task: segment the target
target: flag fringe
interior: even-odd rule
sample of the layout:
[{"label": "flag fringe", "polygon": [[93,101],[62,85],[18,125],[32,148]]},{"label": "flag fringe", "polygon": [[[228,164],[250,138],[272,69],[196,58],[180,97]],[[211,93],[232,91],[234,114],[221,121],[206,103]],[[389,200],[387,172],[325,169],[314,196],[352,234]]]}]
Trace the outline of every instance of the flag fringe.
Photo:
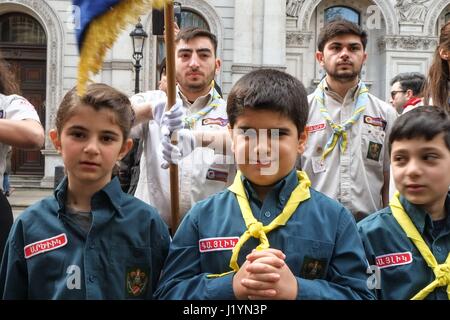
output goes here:
[{"label": "flag fringe", "polygon": [[90,79],[90,73],[97,74],[101,69],[107,50],[111,48],[119,34],[124,31],[127,25],[135,23],[140,15],[152,9],[152,7],[161,8],[167,3],[173,0],[124,0],[112,7],[109,11],[93,20],[86,31],[82,47],[80,54],[80,58],[78,68],[78,76],[77,91],[80,96],[85,93],[87,83]]}]

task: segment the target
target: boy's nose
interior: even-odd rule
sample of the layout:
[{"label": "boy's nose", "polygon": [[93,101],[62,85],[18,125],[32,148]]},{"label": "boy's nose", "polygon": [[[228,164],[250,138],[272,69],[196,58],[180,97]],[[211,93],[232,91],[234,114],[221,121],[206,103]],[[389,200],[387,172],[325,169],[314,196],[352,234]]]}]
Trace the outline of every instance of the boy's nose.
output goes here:
[{"label": "boy's nose", "polygon": [[87,144],[84,148],[83,150],[85,153],[94,154],[98,154],[99,152],[98,141],[94,139],[90,139]]},{"label": "boy's nose", "polygon": [[413,177],[418,176],[422,174],[422,169],[420,163],[420,161],[413,159],[411,159],[407,165],[406,169],[406,173],[408,176]]}]

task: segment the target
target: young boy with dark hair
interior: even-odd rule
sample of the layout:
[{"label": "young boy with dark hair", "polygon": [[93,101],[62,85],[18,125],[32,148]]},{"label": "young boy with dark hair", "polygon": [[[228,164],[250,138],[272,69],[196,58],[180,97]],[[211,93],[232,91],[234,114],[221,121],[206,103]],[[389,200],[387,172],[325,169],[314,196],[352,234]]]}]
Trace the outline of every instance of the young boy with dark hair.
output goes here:
[{"label": "young boy with dark hair", "polygon": [[240,171],[229,188],[196,204],[185,217],[174,237],[155,297],[163,299],[369,299],[374,297],[367,287],[366,260],[353,217],[344,207],[337,202],[310,188],[310,181],[305,173],[295,170],[296,157],[303,152],[307,138],[305,127],[308,114],[308,104],[304,87],[300,81],[285,73],[274,70],[266,69],[252,72],[242,77],[231,90],[226,104],[233,151]]},{"label": "young boy with dark hair", "polygon": [[358,225],[369,262],[376,267],[380,276],[377,285],[377,296],[381,299],[450,299],[450,293],[450,198],[449,194],[450,178],[450,116],[440,108],[431,106],[421,106],[403,115],[395,122],[389,140],[392,169],[397,192],[391,200],[389,207],[385,208],[361,221]]}]

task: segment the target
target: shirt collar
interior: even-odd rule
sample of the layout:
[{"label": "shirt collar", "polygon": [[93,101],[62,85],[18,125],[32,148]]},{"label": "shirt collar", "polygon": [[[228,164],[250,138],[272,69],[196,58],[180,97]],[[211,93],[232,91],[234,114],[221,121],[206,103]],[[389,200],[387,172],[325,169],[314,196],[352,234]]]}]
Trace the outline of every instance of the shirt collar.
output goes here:
[{"label": "shirt collar", "polygon": [[357,84],[358,85],[356,85],[348,90],[345,96],[346,97],[342,97],[337,93],[333,91],[332,91],[327,82],[326,80],[325,83],[325,87],[324,85],[325,91],[324,89],[325,93],[326,94],[328,95],[340,103],[343,103],[346,98],[348,97],[352,97],[352,100],[355,100],[357,96],[356,96],[358,92],[358,88],[359,88],[361,84],[361,80],[359,80]]},{"label": "shirt collar", "polygon": [[[282,179],[277,182],[266,196],[266,199],[263,201],[272,201],[277,204],[280,208],[284,208],[291,194],[298,184],[298,180],[297,173],[294,168],[289,174]],[[246,193],[249,201],[255,202],[260,205],[262,204],[258,197],[256,192],[253,187],[250,181],[242,174],[241,178],[243,182]]]},{"label": "shirt collar", "polygon": [[[400,195],[400,201],[403,207],[420,233],[423,234],[426,225],[428,226],[432,226],[432,221],[428,213],[420,207],[411,203],[402,195]],[[445,206],[447,214],[447,226],[450,226],[450,218],[449,220],[450,212],[450,194],[448,194],[446,199]]]},{"label": "shirt collar", "polygon": [[177,91],[179,96],[182,100],[184,105],[193,112],[200,110],[211,102],[213,97],[213,92],[214,88],[212,87],[209,92],[205,95],[199,97],[192,103],[187,99],[181,91],[178,85],[177,87]]},{"label": "shirt collar", "polygon": [[[118,178],[114,177],[113,179],[100,190],[93,195],[91,202],[100,202],[105,200],[105,198],[111,203],[116,210],[116,212],[120,212],[123,194]],[[59,185],[54,192],[54,195],[59,205],[59,209],[58,212],[64,212],[65,204],[67,198],[67,194],[68,180],[65,176],[63,180]]]}]

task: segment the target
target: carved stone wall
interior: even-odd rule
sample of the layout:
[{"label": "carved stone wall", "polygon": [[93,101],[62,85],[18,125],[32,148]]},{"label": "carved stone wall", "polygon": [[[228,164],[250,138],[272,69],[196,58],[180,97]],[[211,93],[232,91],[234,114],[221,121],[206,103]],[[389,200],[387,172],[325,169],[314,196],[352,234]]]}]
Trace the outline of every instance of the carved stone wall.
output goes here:
[{"label": "carved stone wall", "polygon": [[[46,32],[47,40],[47,68],[46,72],[47,76],[46,87],[46,112],[45,127],[47,131],[54,126],[57,107],[62,98],[63,90],[63,63],[64,31],[62,23],[55,10],[46,1],[38,0],[18,0],[10,1],[0,0],[0,14],[11,12],[21,12],[33,16],[42,26]],[[45,136],[45,148],[41,151],[45,158],[44,178],[40,181],[42,186],[53,186],[54,167],[61,164],[61,159],[56,152],[47,134]]]}]

